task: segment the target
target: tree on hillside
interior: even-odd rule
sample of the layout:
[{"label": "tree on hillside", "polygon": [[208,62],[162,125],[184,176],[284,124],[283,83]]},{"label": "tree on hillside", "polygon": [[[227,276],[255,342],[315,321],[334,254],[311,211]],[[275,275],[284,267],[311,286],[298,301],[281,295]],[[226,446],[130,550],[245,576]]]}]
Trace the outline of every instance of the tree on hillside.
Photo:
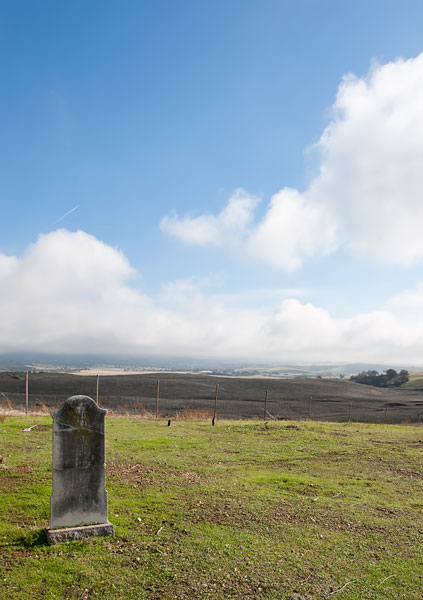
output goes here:
[{"label": "tree on hillside", "polygon": [[376,370],[363,371],[357,375],[353,375],[350,377],[350,381],[367,385],[372,385],[378,387],[391,387],[393,386],[398,387],[409,380],[409,372],[403,369],[399,373],[394,369],[388,369],[380,374]]},{"label": "tree on hillside", "polygon": [[402,369],[398,375],[398,379],[399,383],[395,383],[394,385],[401,385],[409,381],[409,373],[407,370],[403,369]]}]

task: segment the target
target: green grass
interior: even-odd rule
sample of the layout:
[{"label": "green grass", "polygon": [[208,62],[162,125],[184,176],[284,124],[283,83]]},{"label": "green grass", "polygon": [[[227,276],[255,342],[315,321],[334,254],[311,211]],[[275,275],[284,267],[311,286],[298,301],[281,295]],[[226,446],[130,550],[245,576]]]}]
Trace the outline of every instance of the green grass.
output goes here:
[{"label": "green grass", "polygon": [[[142,599],[332,599],[392,599],[421,600],[423,585],[423,522],[422,467],[423,429],[411,427],[303,422],[218,422],[214,428],[208,423],[174,421],[169,429],[164,422],[107,418],[107,487],[109,495],[109,518],[116,528],[116,537],[46,546],[44,528],[48,525],[51,484],[51,418],[30,418],[7,417],[0,427],[0,598],[41,599],[63,598]],[[36,422],[43,426],[26,433],[21,429]]]}]

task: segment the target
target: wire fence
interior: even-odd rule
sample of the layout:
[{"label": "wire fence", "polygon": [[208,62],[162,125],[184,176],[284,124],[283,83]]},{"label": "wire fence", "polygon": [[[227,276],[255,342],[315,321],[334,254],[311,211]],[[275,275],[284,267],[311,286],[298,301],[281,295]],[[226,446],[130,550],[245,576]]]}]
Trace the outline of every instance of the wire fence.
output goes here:
[{"label": "wire fence", "polygon": [[389,390],[376,398],[372,397],[373,390],[354,398],[339,394],[339,390],[333,384],[325,394],[324,385],[316,395],[306,394],[306,384],[300,384],[290,391],[281,386],[281,381],[255,380],[236,381],[232,378],[216,378],[217,384],[212,377],[200,378],[193,377],[168,378],[143,377],[129,386],[129,376],[117,378],[98,377],[82,377],[70,382],[65,377],[40,377],[24,374],[15,385],[16,391],[0,391],[0,410],[4,413],[48,414],[62,404],[68,396],[80,394],[88,395],[113,414],[170,421],[174,419],[207,420],[213,425],[220,420],[232,419],[269,420],[307,420],[422,425],[423,421],[423,396],[422,392],[411,394],[392,394]]}]

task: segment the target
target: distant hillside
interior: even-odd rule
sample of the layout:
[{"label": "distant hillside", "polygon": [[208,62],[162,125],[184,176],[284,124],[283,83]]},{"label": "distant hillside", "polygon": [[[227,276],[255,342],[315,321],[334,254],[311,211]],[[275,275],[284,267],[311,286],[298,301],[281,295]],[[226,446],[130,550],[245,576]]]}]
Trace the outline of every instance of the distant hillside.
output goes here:
[{"label": "distant hillside", "polygon": [[409,373],[409,381],[401,386],[402,389],[411,390],[423,390],[423,370],[416,370]]},{"label": "distant hillside", "polygon": [[19,371],[72,372],[96,368],[100,370],[105,370],[109,368],[134,371],[153,370],[176,372],[189,372],[238,377],[289,377],[348,377],[361,371],[374,370],[381,372],[389,368],[393,368],[398,371],[404,368],[409,371],[413,370],[417,367],[405,365],[372,363],[328,363],[282,364],[238,363],[234,361],[229,361],[213,359],[201,359],[189,357],[152,356],[106,355],[67,354],[52,354],[27,352],[0,354],[0,371]]}]

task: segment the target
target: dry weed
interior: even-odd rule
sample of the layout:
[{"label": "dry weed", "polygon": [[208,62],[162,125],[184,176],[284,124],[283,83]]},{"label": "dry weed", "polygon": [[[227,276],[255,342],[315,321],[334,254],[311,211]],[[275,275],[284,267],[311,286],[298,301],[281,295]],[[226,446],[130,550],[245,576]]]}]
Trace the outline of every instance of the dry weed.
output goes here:
[{"label": "dry weed", "polygon": [[182,411],[178,411],[175,415],[175,420],[198,421],[211,420],[213,417],[213,409],[198,409],[187,406],[182,409]]},{"label": "dry weed", "polygon": [[4,410],[12,410],[13,408],[12,404],[9,398],[2,392],[1,391],[0,404],[0,408]]}]

